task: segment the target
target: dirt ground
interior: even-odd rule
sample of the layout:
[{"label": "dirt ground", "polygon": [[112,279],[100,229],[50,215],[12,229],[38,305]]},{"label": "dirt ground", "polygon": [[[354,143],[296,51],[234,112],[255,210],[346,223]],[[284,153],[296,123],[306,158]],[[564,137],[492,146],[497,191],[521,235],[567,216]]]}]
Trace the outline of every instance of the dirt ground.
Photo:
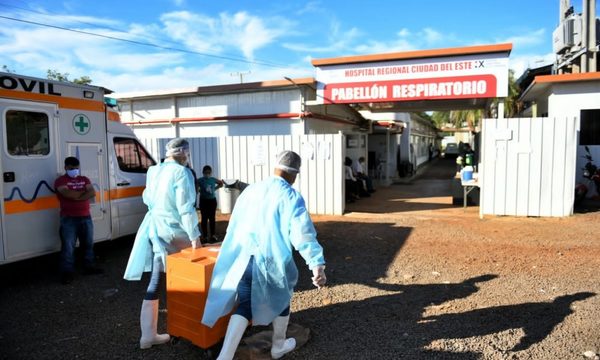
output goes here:
[{"label": "dirt ground", "polygon": [[[590,212],[566,218],[478,217],[478,207],[463,208],[452,204],[447,173],[453,167],[449,161],[438,161],[411,183],[381,188],[369,198],[349,205],[345,216],[313,216],[327,260],[328,287],[320,290],[311,287],[310,275],[301,258],[297,257],[300,279],[292,304],[291,322],[311,331],[308,343],[285,357],[292,359],[582,359],[600,354],[600,212]],[[139,306],[148,280],[128,282],[121,279],[131,244],[129,239],[98,245],[98,254],[107,274],[91,277],[78,277],[72,285],[59,285],[54,271],[56,256],[49,256],[0,267],[0,358],[5,359],[196,359],[209,358],[205,352],[186,341],[142,351],[137,348],[139,332]],[[218,230],[225,231],[227,217],[221,215]],[[165,329],[165,315],[163,311],[159,328]],[[248,329],[249,336],[267,328]]]}]

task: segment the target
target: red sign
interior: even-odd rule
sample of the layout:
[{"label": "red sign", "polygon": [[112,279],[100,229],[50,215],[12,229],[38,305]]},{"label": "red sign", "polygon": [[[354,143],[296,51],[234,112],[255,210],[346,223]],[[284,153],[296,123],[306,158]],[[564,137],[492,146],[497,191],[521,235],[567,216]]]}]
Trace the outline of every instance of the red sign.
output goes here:
[{"label": "red sign", "polygon": [[445,99],[488,98],[496,97],[497,89],[497,80],[494,75],[482,74],[476,75],[398,80],[376,81],[345,83],[329,83],[324,85],[324,103],[388,102],[397,101],[432,100]]}]

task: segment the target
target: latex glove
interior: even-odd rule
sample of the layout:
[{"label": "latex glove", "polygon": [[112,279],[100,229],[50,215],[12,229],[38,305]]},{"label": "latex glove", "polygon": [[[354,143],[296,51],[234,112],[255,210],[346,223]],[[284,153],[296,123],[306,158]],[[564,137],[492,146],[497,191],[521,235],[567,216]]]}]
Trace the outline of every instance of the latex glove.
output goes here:
[{"label": "latex glove", "polygon": [[194,249],[203,247],[201,242],[200,237],[197,238],[191,241],[192,247]]},{"label": "latex glove", "polygon": [[318,265],[312,269],[313,275],[312,279],[313,285],[317,287],[318,288],[320,288],[325,285],[326,281],[326,276],[324,271],[326,266],[322,265]]}]

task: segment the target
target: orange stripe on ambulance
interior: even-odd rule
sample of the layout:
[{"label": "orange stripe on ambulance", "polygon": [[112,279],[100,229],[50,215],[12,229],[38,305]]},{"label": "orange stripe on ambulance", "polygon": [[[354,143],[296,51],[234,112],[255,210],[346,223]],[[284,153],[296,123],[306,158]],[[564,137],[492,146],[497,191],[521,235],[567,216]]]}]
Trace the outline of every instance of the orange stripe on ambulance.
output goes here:
[{"label": "orange stripe on ambulance", "polygon": [[0,72],[0,121],[2,134],[0,138],[0,168],[3,175],[2,199],[0,203],[0,265],[60,250],[60,239],[58,231],[60,224],[59,208],[53,185],[57,177],[65,173],[64,159],[72,155],[80,160],[81,174],[89,178],[96,191],[97,197],[91,201],[90,210],[94,226],[94,238],[96,242],[112,239],[135,233],[147,210],[141,197],[145,184],[147,167],[156,164],[128,126],[120,122],[115,102],[105,98],[111,91],[101,87],[62,82]]}]

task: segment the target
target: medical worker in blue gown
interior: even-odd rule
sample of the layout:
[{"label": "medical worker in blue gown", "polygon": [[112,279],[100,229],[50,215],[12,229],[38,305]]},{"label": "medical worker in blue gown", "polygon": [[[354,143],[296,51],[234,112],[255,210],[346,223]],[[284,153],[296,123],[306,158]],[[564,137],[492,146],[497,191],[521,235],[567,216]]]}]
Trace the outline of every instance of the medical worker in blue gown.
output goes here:
[{"label": "medical worker in blue gown", "polygon": [[296,348],[295,338],[286,339],[291,297],[298,278],[298,272],[292,256],[292,249],[298,250],[313,273],[313,284],[319,288],[326,283],[323,250],[316,238],[316,232],[306,208],[303,198],[291,185],[295,182],[301,163],[300,156],[292,151],[279,153],[273,176],[261,182],[251,185],[243,191],[237,201],[214,269],[202,323],[211,328],[220,317],[230,313],[237,300],[238,306],[229,322],[219,360],[232,359],[249,321],[254,325],[264,325],[273,324],[273,333],[271,353],[273,358],[277,359]]},{"label": "medical worker in blue gown", "polygon": [[195,184],[190,169],[185,166],[189,159],[189,143],[184,139],[177,138],[168,142],[166,146],[166,158],[164,162],[149,168],[147,174],[146,187],[143,193],[143,200],[149,209],[138,230],[125,273],[124,278],[128,280],[140,280],[143,272],[151,271],[151,279],[143,301],[140,316],[141,337],[140,342],[140,348],[146,349],[154,345],[166,343],[170,338],[168,334],[157,334],[158,308],[159,289],[161,285],[161,273],[165,271],[166,259],[167,255],[181,250],[190,246],[190,241],[193,248],[201,246],[199,238],[198,219],[195,207]]}]

